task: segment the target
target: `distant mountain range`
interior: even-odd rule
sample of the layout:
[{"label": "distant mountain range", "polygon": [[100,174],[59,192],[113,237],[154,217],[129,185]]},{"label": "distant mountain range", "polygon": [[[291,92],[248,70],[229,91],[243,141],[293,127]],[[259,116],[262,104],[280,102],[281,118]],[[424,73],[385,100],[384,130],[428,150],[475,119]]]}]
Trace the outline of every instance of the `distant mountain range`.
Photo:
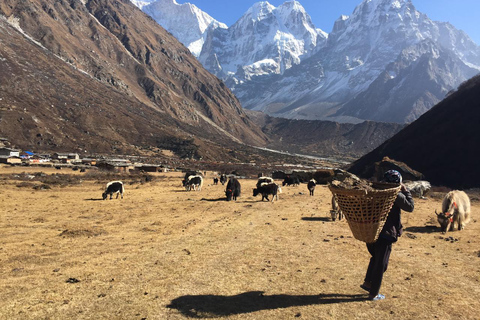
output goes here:
[{"label": "distant mountain range", "polygon": [[[288,1],[276,8],[267,2],[259,2],[249,9],[235,24],[228,28],[190,4],[179,5],[173,0],[159,0],[141,7],[182,42],[189,47],[205,68],[222,79],[239,99],[244,108],[266,112],[271,115],[297,119],[320,119],[354,123],[369,120],[403,123],[412,122],[442,99],[462,82],[480,72],[480,48],[462,31],[447,23],[433,21],[424,14],[417,11],[410,0],[363,0],[350,16],[342,16],[335,23],[332,32],[328,35],[314,26],[309,16],[298,1]],[[198,30],[195,37],[175,29],[179,25],[191,26],[190,30]],[[193,13],[188,15],[182,13],[187,11]]]},{"label": "distant mountain range", "polygon": [[[76,0],[66,1],[44,0],[5,0],[0,3],[0,129],[1,141],[8,140],[13,147],[41,152],[46,151],[62,151],[83,153],[124,154],[161,155],[163,150],[171,150],[179,158],[242,162],[265,162],[278,158],[252,147],[277,147],[281,150],[298,152],[298,145],[294,141],[301,124],[284,119],[289,125],[282,125],[280,121],[259,121],[242,108],[238,100],[224,83],[206,70],[185,46],[128,0]],[[357,157],[373,149],[399,130],[399,126],[373,123],[369,125],[375,134],[354,138],[348,135],[352,126],[330,123],[314,122],[305,133],[310,137],[306,151],[315,155],[345,157]],[[330,146],[322,141],[329,134],[336,137]],[[334,147],[337,142],[341,145],[352,145],[345,150]],[[207,22],[211,28],[217,25],[213,22]],[[289,143],[281,145],[282,139]]]}]

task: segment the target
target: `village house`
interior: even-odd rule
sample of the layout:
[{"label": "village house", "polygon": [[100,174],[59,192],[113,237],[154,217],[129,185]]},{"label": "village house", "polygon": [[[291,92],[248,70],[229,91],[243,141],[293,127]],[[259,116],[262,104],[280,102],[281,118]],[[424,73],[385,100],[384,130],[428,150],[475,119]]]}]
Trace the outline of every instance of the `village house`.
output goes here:
[{"label": "village house", "polygon": [[136,164],[134,167],[134,169],[130,171],[150,172],[167,172],[168,170],[167,168],[162,165],[144,164]]},{"label": "village house", "polygon": [[82,164],[86,165],[95,166],[97,162],[98,161],[94,158],[82,158],[81,161]]},{"label": "village house", "polygon": [[0,156],[15,157],[20,157],[20,150],[9,148],[3,147],[1,148],[0,149]]},{"label": "village house", "polygon": [[55,153],[52,155],[52,159],[64,163],[70,163],[79,161],[80,157],[78,153]]},{"label": "village house", "polygon": [[129,172],[129,171],[134,169],[134,168],[132,164],[129,160],[123,159],[105,159],[107,160],[102,160],[97,162],[96,165],[99,169],[108,170],[106,171],[125,172]]},{"label": "village house", "polygon": [[20,150],[13,149],[4,147],[3,147],[1,148],[0,149],[0,163],[9,164],[18,164],[22,162],[21,158],[20,157]]},{"label": "village house", "polygon": [[34,154],[30,156],[27,161],[32,164],[38,164],[45,163],[50,161],[50,157],[51,156],[47,155]]}]

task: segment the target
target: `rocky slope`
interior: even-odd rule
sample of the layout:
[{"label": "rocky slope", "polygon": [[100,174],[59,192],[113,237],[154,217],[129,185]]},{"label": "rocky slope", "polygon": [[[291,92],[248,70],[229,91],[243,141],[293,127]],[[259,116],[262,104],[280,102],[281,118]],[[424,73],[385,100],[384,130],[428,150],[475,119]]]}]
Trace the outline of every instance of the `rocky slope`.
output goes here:
[{"label": "rocky slope", "polygon": [[[264,145],[266,137],[244,112],[236,98],[220,80],[207,72],[189,51],[149,17],[128,1],[96,0],[42,1],[5,0],[0,3],[0,36],[1,70],[8,70],[9,77],[1,77],[0,115],[1,119],[0,134],[23,148],[48,149],[74,149],[80,151],[128,152],[140,147],[162,146],[166,140],[178,146],[189,144],[198,151],[200,145],[222,150],[222,145],[247,142],[252,145]],[[209,157],[205,152],[194,157]]]},{"label": "rocky slope", "polygon": [[405,127],[401,124],[366,121],[358,124],[344,123],[338,123],[329,121],[309,120],[296,120],[272,117],[260,112],[248,111],[250,118],[260,125],[264,133],[270,138],[266,147],[277,150],[285,150],[291,153],[304,154],[320,157],[341,159],[345,161],[355,160],[371,151]]}]

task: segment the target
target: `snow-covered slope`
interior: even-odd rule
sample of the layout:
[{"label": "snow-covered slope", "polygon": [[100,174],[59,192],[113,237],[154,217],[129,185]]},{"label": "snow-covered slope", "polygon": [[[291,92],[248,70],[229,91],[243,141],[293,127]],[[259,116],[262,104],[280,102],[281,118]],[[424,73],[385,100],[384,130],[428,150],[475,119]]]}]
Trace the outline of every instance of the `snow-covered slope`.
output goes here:
[{"label": "snow-covered slope", "polygon": [[159,0],[142,8],[174,35],[194,53],[205,68],[222,79],[241,101],[244,108],[262,111],[275,116],[299,119],[322,119],[346,122],[358,122],[367,119],[400,122],[411,122],[445,97],[446,93],[480,71],[480,48],[463,32],[448,23],[432,21],[428,16],[417,11],[410,0],[363,0],[350,16],[343,15],[336,21],[330,34],[325,33],[314,26],[309,16],[298,1],[288,1],[277,7],[265,1],[256,3],[233,25],[228,28],[190,4],[179,5],[173,0]]},{"label": "snow-covered slope", "polygon": [[145,6],[150,4],[156,0],[130,0],[133,4],[141,9]]},{"label": "snow-covered slope", "polygon": [[310,17],[298,1],[288,1],[277,7],[272,5],[265,1],[256,3],[233,25],[225,30],[209,30],[209,34],[199,58],[200,62],[210,71],[225,79],[229,79],[232,84],[251,80],[253,77],[272,74],[282,74],[288,69],[314,53],[326,43],[327,34],[313,25]]},{"label": "snow-covered slope", "polygon": [[159,0],[146,4],[138,0],[131,0],[138,6],[171,33],[195,55],[209,71],[233,84],[250,80],[253,76],[275,74],[281,74],[286,70],[317,51],[326,43],[327,34],[313,25],[310,17],[298,1],[288,1],[276,8],[265,1],[256,3],[233,25],[229,28],[224,24],[217,21],[194,5],[187,3],[179,5],[175,0]]},{"label": "snow-covered slope", "polygon": [[[372,83],[382,75],[396,79],[396,92],[404,92],[399,98],[405,101],[395,101],[389,98],[392,91],[385,87],[379,88],[379,81],[374,89],[384,91],[381,108],[384,114],[393,113],[404,116],[386,117],[389,121],[406,122],[415,120],[421,109],[411,112],[418,101],[408,98],[408,93],[398,88],[408,86],[407,79],[412,79],[412,72],[428,74],[418,85],[417,90],[429,95],[431,99],[423,99],[423,111],[427,110],[444,97],[447,92],[476,73],[480,72],[480,49],[465,33],[456,29],[448,23],[435,22],[416,10],[410,0],[364,0],[354,11],[350,17],[343,16],[338,19],[328,37],[327,44],[312,57],[293,67],[281,77],[272,76],[255,79],[254,83],[242,83],[232,86],[244,107],[264,111],[270,114],[292,118],[325,119],[344,121],[354,121],[353,117],[359,119],[376,119],[375,113],[379,106],[377,101],[363,100],[363,105],[373,105],[370,111],[357,112],[355,104],[349,104],[347,109],[338,110],[345,104],[361,93],[371,90]],[[441,89],[433,90],[428,89],[439,79]],[[431,62],[413,67],[421,57]],[[419,44],[429,40],[428,50]],[[397,67],[387,70],[387,67],[397,61]],[[399,112],[390,108],[401,108],[410,109]],[[384,85],[392,86],[393,82],[382,81]],[[431,63],[436,65],[433,69]]]},{"label": "snow-covered slope", "polygon": [[151,16],[154,20],[171,33],[181,42],[197,57],[198,57],[202,49],[206,34],[206,29],[227,28],[225,24],[217,21],[194,5],[189,3],[179,4],[174,0],[158,0],[151,2],[147,5],[137,4],[139,1],[132,0],[133,3],[140,7],[143,11]]}]

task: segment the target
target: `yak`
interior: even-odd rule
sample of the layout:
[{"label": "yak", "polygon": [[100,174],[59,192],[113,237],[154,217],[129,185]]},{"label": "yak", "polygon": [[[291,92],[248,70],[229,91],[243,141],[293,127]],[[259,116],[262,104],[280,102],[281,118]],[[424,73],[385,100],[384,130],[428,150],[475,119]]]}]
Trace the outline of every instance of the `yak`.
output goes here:
[{"label": "yak", "polygon": [[114,193],[117,193],[116,198],[117,200],[120,193],[122,200],[123,198],[124,190],[124,186],[123,182],[119,181],[112,181],[106,184],[106,188],[102,195],[103,200],[107,199],[108,195],[110,195],[110,200],[111,200]]},{"label": "yak", "polygon": [[330,211],[332,220],[335,221],[338,217],[338,220],[342,220],[343,216],[342,210],[340,208],[336,199],[336,195],[332,195],[331,203],[332,205],[332,210]]},{"label": "yak", "polygon": [[238,196],[239,198],[241,191],[241,186],[239,182],[236,178],[232,177],[231,177],[228,182],[227,184],[226,191],[226,199],[227,201],[231,201],[232,199],[236,201],[237,199]]},{"label": "yak", "polygon": [[309,191],[311,197],[312,196],[314,195],[314,191],[316,186],[316,180],[314,179],[312,179],[308,182],[307,187]]},{"label": "yak", "polygon": [[185,187],[187,191],[193,190],[196,191],[200,191],[203,185],[203,177],[200,175],[192,175],[194,176],[189,176],[185,184]]},{"label": "yak", "polygon": [[253,196],[257,196],[259,194],[263,195],[262,196],[262,202],[265,198],[268,202],[269,201],[268,196],[272,194],[272,198],[271,202],[275,201],[274,200],[274,199],[278,200],[278,194],[280,190],[279,186],[275,183],[274,182],[270,183],[265,182],[260,184],[257,188],[253,189]]},{"label": "yak", "polygon": [[464,191],[454,190],[447,193],[443,200],[442,205],[442,212],[438,214],[435,209],[436,216],[437,214],[437,219],[440,224],[442,232],[446,233],[454,230],[454,225],[457,225],[458,230],[462,230],[469,221],[470,219],[470,213],[471,207],[470,200],[468,196]]}]

